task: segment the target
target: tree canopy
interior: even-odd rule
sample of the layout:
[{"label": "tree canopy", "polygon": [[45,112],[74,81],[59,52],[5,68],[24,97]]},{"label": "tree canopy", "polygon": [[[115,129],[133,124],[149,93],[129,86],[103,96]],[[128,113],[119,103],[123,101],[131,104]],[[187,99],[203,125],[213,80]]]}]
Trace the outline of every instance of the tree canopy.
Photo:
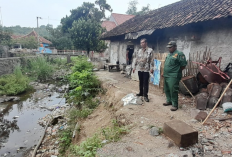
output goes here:
[{"label": "tree canopy", "polygon": [[106,46],[104,42],[99,39],[100,35],[104,32],[104,29],[102,28],[100,23],[94,20],[89,19],[85,20],[86,19],[79,19],[78,21],[74,21],[72,25],[72,28],[70,29],[69,30],[74,46],[78,49],[82,49],[87,51],[89,55],[89,51],[99,51],[102,49],[106,49]]},{"label": "tree canopy", "polygon": [[142,15],[147,13],[147,12],[151,11],[150,6],[150,4],[147,4],[147,6],[143,6],[141,9],[141,11],[136,11],[138,10],[137,5],[139,4],[138,1],[139,0],[131,0],[129,3],[128,8],[126,12],[126,14],[135,15]]},{"label": "tree canopy", "polygon": [[49,32],[50,36],[46,37],[45,38],[52,42],[52,45],[49,45],[57,48],[55,49],[62,50],[69,50],[74,49],[73,43],[72,41],[69,33],[64,33],[62,30],[62,26],[60,25],[56,28],[54,28],[50,25],[47,26],[47,31]]}]

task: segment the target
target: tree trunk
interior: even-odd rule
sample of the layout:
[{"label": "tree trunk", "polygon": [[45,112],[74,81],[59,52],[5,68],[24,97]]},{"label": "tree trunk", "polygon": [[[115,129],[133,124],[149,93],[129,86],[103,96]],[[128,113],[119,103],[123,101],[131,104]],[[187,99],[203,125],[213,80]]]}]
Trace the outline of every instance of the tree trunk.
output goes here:
[{"label": "tree trunk", "polygon": [[87,48],[87,54],[86,54],[89,59],[89,56],[90,48]]}]

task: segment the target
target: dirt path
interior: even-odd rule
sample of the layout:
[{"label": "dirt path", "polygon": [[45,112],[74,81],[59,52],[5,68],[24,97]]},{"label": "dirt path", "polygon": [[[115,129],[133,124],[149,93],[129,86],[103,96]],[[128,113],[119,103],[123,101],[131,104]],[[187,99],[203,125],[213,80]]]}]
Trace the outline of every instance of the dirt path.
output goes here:
[{"label": "dirt path", "polygon": [[[103,148],[99,149],[98,156],[105,157],[113,156],[118,157],[143,157],[166,156],[181,156],[188,155],[188,157],[192,156],[192,151],[188,150],[184,151],[172,143],[173,142],[163,135],[155,137],[151,136],[149,132],[151,126],[154,126],[162,128],[164,123],[174,119],[181,120],[192,126],[195,130],[199,131],[199,137],[206,136],[201,134],[204,128],[211,129],[201,125],[201,124],[197,122],[190,116],[192,111],[195,110],[191,97],[184,97],[183,95],[179,95],[179,103],[181,107],[175,112],[170,111],[171,106],[165,107],[162,105],[165,101],[165,97],[160,90],[151,85],[150,84],[149,95],[150,102],[146,103],[146,102],[142,105],[133,105],[123,106],[122,98],[130,93],[137,93],[139,85],[137,81],[133,81],[124,77],[119,73],[114,72],[110,73],[105,71],[101,71],[96,73],[99,78],[103,83],[103,87],[107,90],[106,94],[100,97],[101,105],[87,119],[83,124],[81,130],[81,135],[78,141],[82,141],[91,136],[102,127],[109,125],[112,119],[116,118],[127,125],[131,126],[130,132],[126,135],[118,142],[106,144]],[[203,146],[201,144],[197,150],[199,153]],[[193,146],[192,150],[199,146],[198,144]],[[204,153],[207,157],[207,152]],[[211,157],[210,153],[208,153]]]}]

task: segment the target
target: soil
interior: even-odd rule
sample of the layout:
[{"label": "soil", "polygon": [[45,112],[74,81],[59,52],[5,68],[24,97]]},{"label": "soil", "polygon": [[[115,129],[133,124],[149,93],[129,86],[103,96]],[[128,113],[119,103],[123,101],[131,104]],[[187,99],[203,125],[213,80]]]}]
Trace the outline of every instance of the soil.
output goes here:
[{"label": "soil", "polygon": [[161,89],[150,84],[148,97],[149,95],[150,102],[144,102],[143,105],[131,105],[123,106],[122,98],[130,93],[138,93],[139,85],[137,81],[130,80],[123,75],[117,72],[100,71],[95,73],[102,82],[103,88],[107,89],[106,94],[100,96],[101,105],[82,123],[80,135],[75,141],[75,142],[79,143],[89,137],[93,136],[100,128],[105,127],[111,124],[112,119],[116,119],[124,125],[130,126],[130,132],[126,135],[118,142],[111,143],[107,144],[102,148],[98,150],[98,156],[102,156],[133,157],[142,157],[174,155],[181,155],[193,154],[186,151],[181,151],[179,147],[177,146],[169,139],[162,134],[159,136],[154,137],[149,134],[151,126],[155,126],[162,129],[164,123],[176,119],[181,120],[192,126],[197,131],[201,129],[202,125],[191,120],[193,119],[190,115],[191,110],[196,108],[193,104],[193,99],[189,96],[179,95],[179,109],[174,112],[170,111],[171,106],[166,106],[161,105],[165,102],[165,96]]}]

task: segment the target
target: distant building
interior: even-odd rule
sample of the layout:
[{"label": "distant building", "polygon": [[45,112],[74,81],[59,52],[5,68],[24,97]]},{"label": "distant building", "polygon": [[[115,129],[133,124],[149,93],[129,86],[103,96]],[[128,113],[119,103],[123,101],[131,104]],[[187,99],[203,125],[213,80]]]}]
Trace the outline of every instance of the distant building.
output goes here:
[{"label": "distant building", "polygon": [[[108,21],[104,21],[102,22],[102,26],[104,29],[105,27],[107,32],[103,33],[104,34],[118,26],[122,24],[128,20],[134,17],[135,15],[120,14],[116,13],[112,13]],[[105,57],[110,59],[110,55],[109,48],[107,48],[104,53],[104,55]],[[106,40],[107,46],[110,47],[110,40]],[[126,53],[126,48],[125,51]]]},{"label": "distant building", "polygon": [[[31,37],[35,37],[36,41],[37,39],[39,43],[39,52],[42,53],[52,53],[52,51],[53,50],[49,49],[49,45],[50,45],[53,43],[51,42],[50,41],[46,39],[41,36],[40,36],[33,30],[32,32],[28,34],[23,36],[19,35],[14,35],[10,36],[13,38],[11,39],[17,39],[30,37],[33,36]],[[19,43],[18,42],[15,46],[15,48],[22,48],[21,44]]]}]

